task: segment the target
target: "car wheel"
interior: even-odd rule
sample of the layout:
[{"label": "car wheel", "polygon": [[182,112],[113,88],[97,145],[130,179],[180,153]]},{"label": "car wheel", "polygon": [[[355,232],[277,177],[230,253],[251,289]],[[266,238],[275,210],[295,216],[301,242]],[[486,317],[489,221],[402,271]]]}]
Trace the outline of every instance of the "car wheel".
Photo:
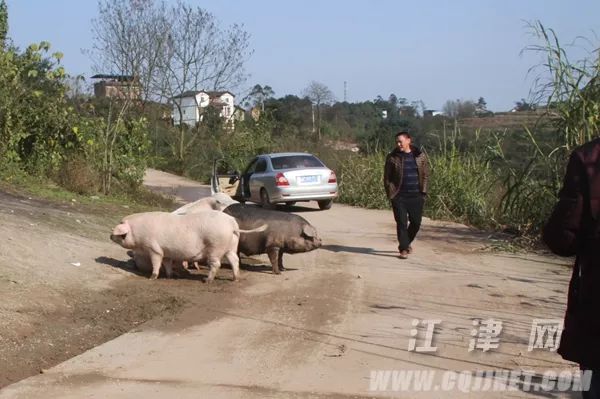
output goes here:
[{"label": "car wheel", "polygon": [[261,207],[265,209],[275,209],[275,205],[270,202],[269,196],[265,188],[262,188],[260,192],[261,203]]},{"label": "car wheel", "polygon": [[329,199],[330,200],[323,200],[317,201],[318,203],[319,208],[322,210],[327,210],[331,208],[333,203],[333,200]]}]

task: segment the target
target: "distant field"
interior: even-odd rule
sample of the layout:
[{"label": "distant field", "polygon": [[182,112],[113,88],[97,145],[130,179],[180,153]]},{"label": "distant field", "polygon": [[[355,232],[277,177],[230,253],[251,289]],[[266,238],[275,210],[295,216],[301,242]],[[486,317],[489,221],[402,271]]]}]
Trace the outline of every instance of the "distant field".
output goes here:
[{"label": "distant field", "polygon": [[524,126],[531,128],[537,125],[546,125],[551,119],[541,111],[523,111],[521,112],[509,112],[495,113],[494,116],[466,118],[460,121],[460,127],[471,128],[492,129],[515,128],[520,128]]}]

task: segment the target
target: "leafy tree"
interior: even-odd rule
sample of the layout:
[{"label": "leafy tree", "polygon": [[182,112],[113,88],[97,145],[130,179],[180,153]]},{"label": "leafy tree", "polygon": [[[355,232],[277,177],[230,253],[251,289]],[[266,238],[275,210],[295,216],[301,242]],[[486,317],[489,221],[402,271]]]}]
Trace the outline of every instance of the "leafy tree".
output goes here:
[{"label": "leafy tree", "polygon": [[397,107],[398,105],[398,101],[399,101],[397,96],[393,93],[389,95],[388,101],[392,107]]},{"label": "leafy tree", "polygon": [[311,132],[311,113],[312,105],[310,100],[306,98],[301,98],[294,95],[288,95],[278,99],[270,99],[265,102],[265,107],[266,113],[272,116],[273,120],[273,135],[281,137],[284,136],[307,137]]},{"label": "leafy tree", "polygon": [[0,0],[0,49],[5,49],[8,32],[8,13],[7,6],[5,0]]},{"label": "leafy tree", "polygon": [[487,104],[484,98],[480,96],[476,104],[476,111],[481,112],[487,111]]},{"label": "leafy tree", "polygon": [[[7,44],[5,36],[5,46],[0,53],[0,162],[5,166],[10,165],[36,176],[49,176],[67,187],[79,188],[63,178],[65,174],[71,179],[82,181],[74,167],[81,166],[91,173],[86,180],[91,183],[93,191],[97,190],[99,181],[94,178],[100,175],[107,194],[110,190],[110,182],[114,176],[121,182],[127,182],[129,186],[140,186],[145,168],[144,148],[149,143],[145,136],[147,130],[143,121],[128,120],[114,117],[116,107],[106,107],[113,116],[105,118],[106,113],[98,114],[92,102],[84,102],[75,95],[69,97],[69,82],[77,84],[81,79],[69,77],[61,64],[62,54],[58,52],[50,53],[50,43],[44,42],[30,45],[23,51]],[[0,2],[0,10],[4,10],[4,2]],[[106,134],[117,130],[119,134]]]},{"label": "leafy tree", "polygon": [[101,100],[97,106],[91,105],[89,115],[80,117],[78,130],[80,130],[84,144],[84,151],[87,161],[93,165],[100,178],[101,191],[105,194],[109,194],[114,191],[114,185],[115,179],[121,188],[126,189],[135,188],[142,184],[143,176],[146,168],[150,144],[148,137],[147,119],[143,117],[130,117],[124,116],[131,104],[127,104],[122,100],[108,98]]},{"label": "leafy tree", "polygon": [[527,100],[523,98],[519,101],[515,101],[515,110],[520,112],[523,111],[530,111],[535,109],[534,105],[528,102],[527,101]]},{"label": "leafy tree", "polygon": [[265,108],[264,104],[266,100],[272,97],[275,93],[272,88],[268,85],[262,86],[260,84],[256,84],[252,89],[248,96],[252,99],[255,105],[260,105],[262,111],[264,112]]},{"label": "leafy tree", "polygon": [[0,53],[0,158],[7,162],[13,162],[21,165],[31,172],[41,174],[55,170],[64,158],[66,150],[76,147],[78,143],[78,132],[72,129],[74,114],[67,104],[65,95],[66,87],[63,82],[66,75],[64,68],[60,65],[61,53],[55,53],[49,56],[50,45],[47,41],[29,46],[22,54],[16,48],[9,48]]}]

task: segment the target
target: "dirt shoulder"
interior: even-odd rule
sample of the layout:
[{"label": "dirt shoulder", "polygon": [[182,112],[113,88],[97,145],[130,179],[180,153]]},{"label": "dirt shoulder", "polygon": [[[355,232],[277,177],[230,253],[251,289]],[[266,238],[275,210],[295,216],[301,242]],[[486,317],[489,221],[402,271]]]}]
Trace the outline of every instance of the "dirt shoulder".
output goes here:
[{"label": "dirt shoulder", "polygon": [[0,387],[35,374],[120,335],[158,316],[175,314],[183,305],[199,299],[210,302],[214,298],[196,281],[170,282],[149,290],[145,276],[138,275],[125,251],[108,240],[109,231],[121,217],[131,212],[130,206],[84,206],[75,202],[52,202],[4,192],[0,192],[0,298],[0,359]]}]

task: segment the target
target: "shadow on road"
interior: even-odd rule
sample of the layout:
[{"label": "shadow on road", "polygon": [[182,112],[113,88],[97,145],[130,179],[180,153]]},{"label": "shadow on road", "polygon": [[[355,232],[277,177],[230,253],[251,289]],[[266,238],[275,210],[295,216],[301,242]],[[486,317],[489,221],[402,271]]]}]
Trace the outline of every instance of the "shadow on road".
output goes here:
[{"label": "shadow on road", "polygon": [[100,256],[95,259],[96,263],[107,265],[112,267],[118,269],[140,276],[144,276],[145,274],[136,269],[135,263],[132,258],[126,261],[116,259],[109,257],[104,256]]},{"label": "shadow on road", "polygon": [[[132,257],[132,252],[128,250],[128,254],[131,258],[126,261],[115,259],[110,257],[102,256],[95,259],[97,263],[113,267],[141,277],[149,277],[150,273],[138,270]],[[272,266],[254,258],[244,258],[240,260],[240,269],[248,272],[270,274],[272,273]],[[180,267],[174,267],[174,274],[175,278],[196,280],[200,280],[204,281],[208,273],[208,268],[199,264],[200,270],[196,270],[192,264],[189,272]],[[220,269],[227,269],[231,270],[231,266],[227,263],[223,263]],[[159,278],[165,278],[164,269],[161,267]],[[298,269],[286,267],[282,272],[295,271]]]},{"label": "shadow on road", "polygon": [[373,255],[391,257],[396,258],[399,252],[395,251],[383,251],[365,247],[355,247],[339,245],[324,245],[319,248],[336,253],[341,252],[355,253],[359,253]]},{"label": "shadow on road", "polygon": [[[127,272],[139,276],[148,278],[150,276],[150,272],[141,271],[136,268],[135,263],[132,258],[126,261],[119,260],[108,257],[102,256],[95,259],[96,263],[107,265]],[[175,278],[195,280],[204,281],[208,274],[203,274],[196,271],[187,271],[179,266],[179,268],[175,267],[173,271]],[[159,278],[166,278],[164,268],[161,267],[159,274]],[[228,268],[228,265],[223,265],[222,268]]]},{"label": "shadow on road", "polygon": [[[240,259],[240,269],[247,271],[268,274],[272,274],[272,267],[270,263],[266,263],[262,260],[249,257],[244,257],[243,255]],[[282,272],[292,271],[296,271],[298,269],[285,267]]]}]

